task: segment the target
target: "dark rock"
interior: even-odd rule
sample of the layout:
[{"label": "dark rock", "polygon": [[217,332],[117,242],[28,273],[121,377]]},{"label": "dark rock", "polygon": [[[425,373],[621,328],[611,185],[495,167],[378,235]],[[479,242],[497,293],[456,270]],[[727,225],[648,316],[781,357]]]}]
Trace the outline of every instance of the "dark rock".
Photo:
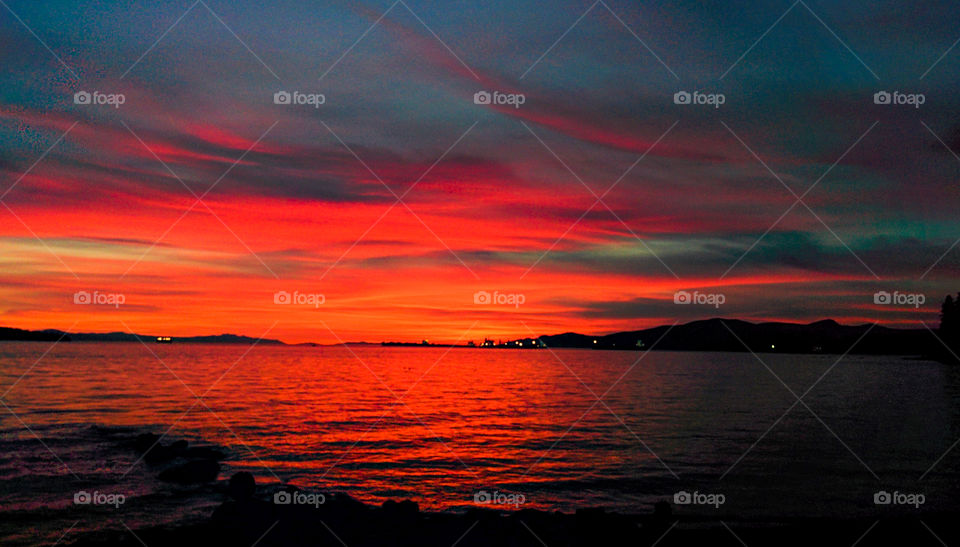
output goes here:
[{"label": "dark rock", "polygon": [[371,507],[343,492],[338,492],[333,495],[333,503],[346,510],[365,511]]},{"label": "dark rock", "polygon": [[415,518],[419,513],[419,507],[417,503],[411,500],[403,500],[399,502],[392,500],[387,500],[382,505],[382,507],[384,514],[390,517],[403,518],[401,519]]},{"label": "dark rock", "polygon": [[197,459],[220,460],[225,459],[225,454],[222,452],[216,449],[208,447],[190,447],[185,451],[184,456],[189,459]]},{"label": "dark rock", "polygon": [[236,473],[229,479],[228,492],[231,497],[238,500],[249,499],[255,494],[256,488],[255,480],[252,474],[248,472],[243,471]]},{"label": "dark rock", "polygon": [[149,450],[160,440],[159,436],[153,433],[144,433],[137,435],[133,442],[133,445],[136,450],[141,453],[145,453]]},{"label": "dark rock", "polygon": [[216,479],[220,470],[220,465],[216,461],[208,460],[196,460],[172,467],[161,472],[158,477],[161,481],[185,484],[196,483],[210,482]]},{"label": "dark rock", "polygon": [[175,456],[174,452],[167,446],[160,444],[156,444],[146,452],[144,459],[147,463],[152,464],[167,462],[173,459]]},{"label": "dark rock", "polygon": [[669,519],[672,515],[672,508],[669,502],[665,501],[661,501],[654,504],[654,517],[660,519]]},{"label": "dark rock", "polygon": [[188,442],[185,440],[179,440],[170,444],[169,448],[174,455],[178,456],[182,456],[186,454],[188,447]]},{"label": "dark rock", "polygon": [[598,507],[589,507],[585,508],[578,508],[575,512],[575,517],[579,520],[581,519],[585,521],[596,521],[602,519],[606,514],[605,509]]}]

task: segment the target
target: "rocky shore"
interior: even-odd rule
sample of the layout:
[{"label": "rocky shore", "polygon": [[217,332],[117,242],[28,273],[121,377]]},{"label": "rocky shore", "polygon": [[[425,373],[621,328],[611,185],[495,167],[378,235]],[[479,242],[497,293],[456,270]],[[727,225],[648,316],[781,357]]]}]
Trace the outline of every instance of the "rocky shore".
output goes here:
[{"label": "rocky shore", "polygon": [[[202,523],[182,526],[105,531],[62,542],[75,547],[100,547],[285,546],[409,547],[532,546],[562,547],[585,546],[652,546],[665,547],[698,545],[731,547],[834,545],[842,547],[881,545],[960,545],[960,520],[957,515],[863,519],[782,519],[775,522],[700,519],[675,515],[671,505],[662,501],[647,515],[624,515],[587,507],[572,514],[529,509],[504,511],[476,508],[463,513],[425,512],[413,500],[388,501],[379,506],[365,504],[345,494],[305,491],[289,486],[257,485],[253,475],[239,471],[216,485],[224,500]],[[218,449],[188,446],[183,440],[164,445],[156,435],[141,434],[133,442],[133,448],[159,471],[160,480],[182,484],[200,484],[216,482],[223,454]]]}]

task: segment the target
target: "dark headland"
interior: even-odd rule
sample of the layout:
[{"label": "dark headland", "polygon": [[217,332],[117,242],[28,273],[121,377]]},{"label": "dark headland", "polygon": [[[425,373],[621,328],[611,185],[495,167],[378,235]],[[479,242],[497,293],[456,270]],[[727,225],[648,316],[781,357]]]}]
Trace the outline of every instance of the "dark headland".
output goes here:
[{"label": "dark headland", "polygon": [[[704,351],[807,354],[859,354],[927,357],[943,361],[955,361],[953,355],[960,346],[960,334],[948,316],[940,329],[900,329],[871,324],[857,325],[842,325],[830,319],[806,324],[783,322],[753,323],[737,319],[716,318],[603,335],[591,335],[572,332],[528,338],[505,340],[488,340],[453,346],[461,348],[498,349],[576,348],[602,350],[625,350]],[[32,331],[0,327],[0,340],[43,341],[116,342],[154,341],[156,336],[130,333],[68,333],[57,330]],[[279,340],[261,339],[231,334],[210,336],[174,337],[173,342],[180,343],[287,345]],[[445,344],[424,342],[383,342],[383,347],[452,347]],[[300,346],[321,346],[308,343]]]},{"label": "dark headland", "polygon": [[[98,333],[69,333],[64,331],[53,329],[34,331],[5,327],[0,327],[0,341],[39,341],[114,342],[135,342],[139,341],[150,342],[155,341],[161,336],[120,332]],[[270,339],[259,339],[251,337],[233,334],[222,334],[218,335],[179,337],[172,337],[173,341],[180,343],[242,344],[286,345],[282,341]]]}]

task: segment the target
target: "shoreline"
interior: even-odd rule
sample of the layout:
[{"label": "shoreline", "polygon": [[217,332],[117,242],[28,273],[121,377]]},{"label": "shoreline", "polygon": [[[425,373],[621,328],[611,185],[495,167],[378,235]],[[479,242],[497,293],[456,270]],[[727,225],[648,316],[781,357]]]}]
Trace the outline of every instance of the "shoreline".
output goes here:
[{"label": "shoreline", "polygon": [[[259,484],[251,473],[239,470],[228,479],[222,473],[219,461],[229,461],[229,453],[219,446],[158,437],[155,433],[129,432],[115,438],[116,448],[131,451],[143,460],[151,476],[177,487],[184,500],[198,494],[210,502],[184,519],[136,525],[123,513],[111,514],[93,506],[74,506],[74,517],[99,524],[94,529],[66,534],[58,544],[77,547],[100,547],[283,546],[292,547],[312,545],[450,547],[520,545],[557,547],[590,546],[744,546],[776,545],[785,547],[825,544],[843,547],[873,545],[942,545],[929,530],[951,546],[960,540],[960,511],[902,512],[893,514],[879,506],[875,514],[845,517],[749,517],[731,513],[712,515],[686,513],[687,507],[660,500],[644,513],[620,513],[589,505],[567,512],[480,503],[466,510],[421,510],[417,502],[408,499],[369,503],[337,490],[315,491],[269,481]],[[18,523],[26,529],[32,527],[13,512],[3,512],[8,525]]]},{"label": "shoreline", "polygon": [[[346,545],[350,547],[395,546],[458,547],[508,545],[563,547],[586,546],[675,546],[704,545],[719,546],[756,545],[803,546],[819,544],[847,547],[851,545],[941,545],[940,538],[948,545],[958,537],[957,515],[949,513],[877,518],[815,518],[749,519],[675,516],[664,501],[649,515],[630,515],[607,512],[600,508],[584,508],[570,514],[529,509],[506,511],[478,508],[462,513],[420,511],[418,505],[411,500],[388,501],[378,506],[363,503],[344,493],[332,494],[320,504],[275,503],[267,487],[256,486],[250,473],[238,472],[228,481],[223,503],[199,524],[97,532],[63,543],[74,547],[182,547],[218,545],[243,547],[268,546]],[[290,487],[274,488],[274,496],[282,492],[305,501],[311,495]],[[927,530],[936,530],[936,537]]]}]

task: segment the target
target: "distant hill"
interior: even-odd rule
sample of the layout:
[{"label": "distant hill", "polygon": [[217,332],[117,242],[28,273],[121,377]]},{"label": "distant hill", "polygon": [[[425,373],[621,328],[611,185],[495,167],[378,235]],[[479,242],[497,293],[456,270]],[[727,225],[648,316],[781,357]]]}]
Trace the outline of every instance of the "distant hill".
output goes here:
[{"label": "distant hill", "polygon": [[[120,332],[100,333],[68,333],[53,329],[38,331],[32,331],[12,328],[0,327],[0,340],[39,341],[53,341],[60,340],[64,341],[123,342],[135,342],[139,340],[146,342],[154,342],[158,335],[150,335]],[[241,344],[252,344],[256,342],[260,345],[286,345],[282,341],[270,339],[259,339],[246,336],[231,334],[221,334],[219,335],[183,337],[172,337],[172,342],[177,343]]]},{"label": "distant hill", "polygon": [[[843,353],[930,356],[939,359],[936,352],[943,346],[931,332],[925,329],[896,329],[880,326],[860,325],[848,326],[829,319],[807,324],[779,322],[752,323],[735,319],[716,318],[672,326],[666,325],[647,329],[595,336],[571,332],[538,337],[550,348],[585,348],[609,350],[628,350],[645,349],[684,351],[718,351],[741,352],[749,350],[754,352],[811,353],[839,354]],[[140,339],[148,343],[154,342],[157,336],[122,332],[100,333],[67,333],[57,330],[32,331],[0,327],[0,340],[47,341],[135,342]],[[254,338],[231,333],[209,336],[173,337],[172,343],[237,344],[287,345],[280,340]],[[513,347],[509,340],[503,347]],[[310,343],[297,345],[316,346]],[[398,344],[418,346],[423,344]],[[467,348],[472,346],[462,345],[457,347]],[[524,348],[534,345],[525,343]]]},{"label": "distant hill", "polygon": [[868,325],[844,326],[830,319],[807,324],[777,322],[755,323],[740,320],[715,318],[673,326],[661,326],[643,330],[621,332],[603,336],[592,336],[576,333],[567,333],[539,337],[551,348],[637,349],[637,341],[643,342],[643,349],[669,350],[680,351],[748,351],[744,346],[755,352],[822,353],[841,354],[848,351],[858,354],[922,355],[938,344],[932,333],[925,329],[895,329]]},{"label": "distant hill", "polygon": [[[55,341],[61,338],[63,333],[56,331],[33,331],[4,327],[0,327],[0,340],[38,341]],[[67,340],[70,338],[66,337],[63,339]]]}]

